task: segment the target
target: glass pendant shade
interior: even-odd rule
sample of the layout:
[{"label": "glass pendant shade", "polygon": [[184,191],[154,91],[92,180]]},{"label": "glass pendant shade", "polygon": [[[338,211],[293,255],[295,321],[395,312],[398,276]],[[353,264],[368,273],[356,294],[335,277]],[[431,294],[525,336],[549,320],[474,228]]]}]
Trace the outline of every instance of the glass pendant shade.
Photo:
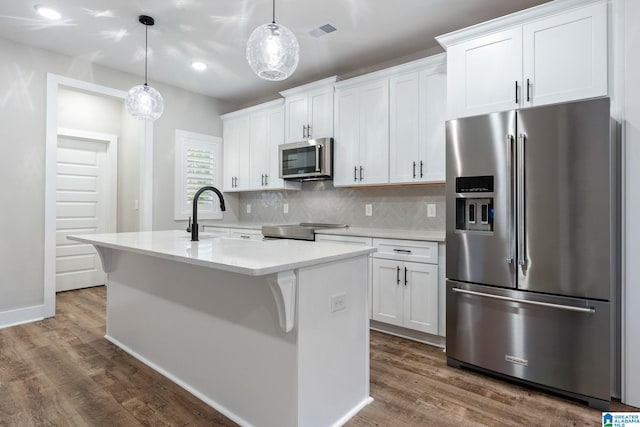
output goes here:
[{"label": "glass pendant shade", "polygon": [[156,120],[162,115],[164,108],[162,95],[158,91],[146,84],[135,86],[129,90],[125,99],[125,103],[129,114],[138,119],[143,120]]},{"label": "glass pendant shade", "polygon": [[135,86],[129,90],[125,98],[125,104],[129,114],[138,119],[143,120],[156,120],[162,115],[164,108],[164,102],[160,93],[156,90],[147,84],[147,70],[148,48],[148,27],[153,26],[155,22],[152,17],[144,15],[140,15],[137,20],[145,26],[145,70],[144,74],[145,80],[145,84]]},{"label": "glass pendant shade", "polygon": [[246,54],[247,60],[255,73],[260,77],[266,80],[275,81],[283,80],[289,77],[295,70],[299,61],[299,44],[293,33],[287,28],[274,22],[262,25],[255,29],[251,35],[247,43]]}]

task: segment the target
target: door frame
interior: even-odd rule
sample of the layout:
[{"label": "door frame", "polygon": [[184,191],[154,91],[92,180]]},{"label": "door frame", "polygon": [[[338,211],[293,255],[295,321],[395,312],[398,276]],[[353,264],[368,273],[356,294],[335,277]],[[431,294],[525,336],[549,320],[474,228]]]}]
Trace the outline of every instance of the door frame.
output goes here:
[{"label": "door frame", "polygon": [[[95,95],[112,97],[123,101],[128,92],[108,87],[51,73],[47,73],[45,144],[44,223],[44,271],[43,304],[39,316],[34,312],[28,317],[33,318],[51,317],[55,315],[56,275],[56,187],[57,142],[58,134],[58,91],[61,86],[82,91]],[[151,230],[152,218],[153,140],[153,122],[145,121],[140,123],[144,130],[140,135],[141,156],[140,161],[140,197],[139,216],[140,231]]]}]

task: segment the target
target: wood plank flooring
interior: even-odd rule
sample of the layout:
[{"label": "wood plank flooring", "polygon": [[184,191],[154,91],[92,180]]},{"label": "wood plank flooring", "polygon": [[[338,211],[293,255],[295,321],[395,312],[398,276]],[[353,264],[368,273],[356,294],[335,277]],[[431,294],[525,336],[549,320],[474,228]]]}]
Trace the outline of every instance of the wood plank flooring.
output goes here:
[{"label": "wood plank flooring", "polygon": [[[105,340],[105,287],[58,293],[56,317],[0,330],[0,426],[231,426],[235,424],[173,383]],[[601,413],[575,402],[464,370],[450,368],[441,349],[372,331],[371,336],[371,395],[376,400],[354,417],[347,426],[561,426],[601,425]],[[615,401],[612,405],[613,411],[640,411]]]}]

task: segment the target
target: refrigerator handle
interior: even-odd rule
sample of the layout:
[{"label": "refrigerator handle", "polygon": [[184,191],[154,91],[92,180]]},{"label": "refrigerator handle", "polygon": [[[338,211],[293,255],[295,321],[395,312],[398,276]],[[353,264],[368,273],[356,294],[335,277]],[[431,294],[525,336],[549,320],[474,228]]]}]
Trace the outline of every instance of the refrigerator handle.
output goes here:
[{"label": "refrigerator handle", "polygon": [[518,136],[518,144],[517,151],[518,163],[517,167],[518,175],[518,189],[517,193],[518,201],[518,227],[519,259],[518,264],[524,268],[527,264],[526,243],[526,211],[525,196],[526,186],[525,179],[526,175],[525,166],[525,147],[526,137],[523,133]]},{"label": "refrigerator handle", "polygon": [[507,134],[506,137],[506,148],[507,158],[506,167],[507,165],[506,178],[507,186],[506,193],[506,212],[508,213],[507,224],[507,230],[508,252],[505,260],[507,264],[512,264],[515,258],[514,249],[514,240],[513,232],[515,220],[514,216],[515,214],[515,201],[513,185],[514,178],[513,159],[513,142],[514,138],[513,135]]}]

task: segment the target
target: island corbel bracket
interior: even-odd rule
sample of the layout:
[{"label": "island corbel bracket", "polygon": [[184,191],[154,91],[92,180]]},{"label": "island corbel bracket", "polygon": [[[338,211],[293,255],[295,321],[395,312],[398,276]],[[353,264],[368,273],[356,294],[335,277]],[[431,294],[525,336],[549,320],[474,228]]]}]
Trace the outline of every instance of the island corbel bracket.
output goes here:
[{"label": "island corbel bracket", "polygon": [[104,273],[110,273],[113,271],[112,258],[112,254],[113,250],[102,246],[94,245],[95,248],[99,255],[102,265]]},{"label": "island corbel bracket", "polygon": [[285,333],[290,332],[294,327],[295,323],[296,301],[296,290],[297,280],[294,270],[279,272],[277,274],[269,278],[268,282],[276,303],[279,317],[280,326]]}]

